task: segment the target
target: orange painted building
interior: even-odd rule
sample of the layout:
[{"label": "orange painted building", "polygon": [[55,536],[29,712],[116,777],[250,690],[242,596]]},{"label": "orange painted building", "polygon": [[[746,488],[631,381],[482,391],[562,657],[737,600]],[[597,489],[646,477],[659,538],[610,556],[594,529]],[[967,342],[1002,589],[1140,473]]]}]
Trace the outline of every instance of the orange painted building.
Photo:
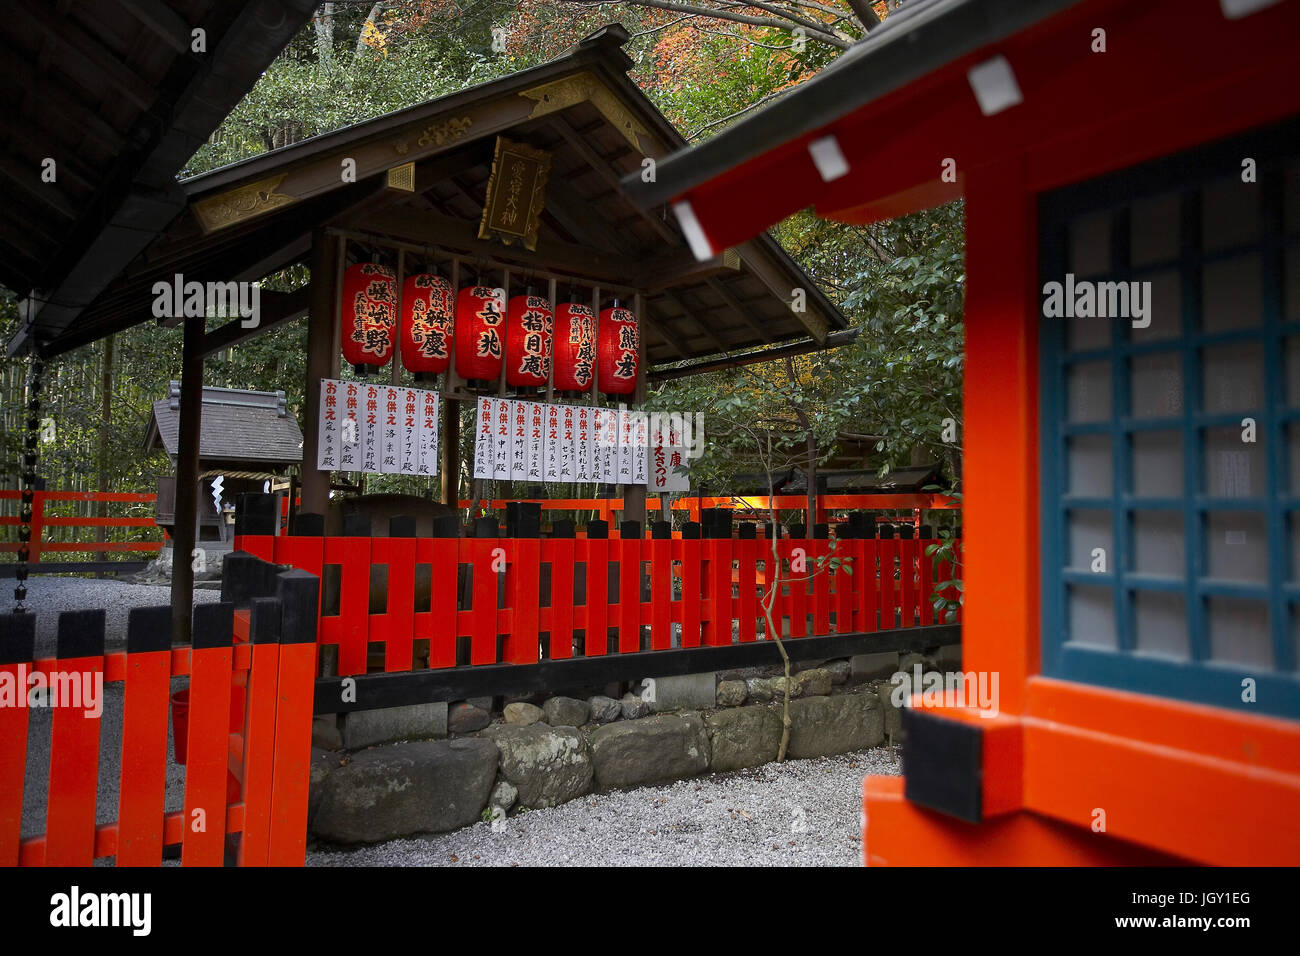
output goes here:
[{"label": "orange painted building", "polygon": [[1300,64],[1300,0],[913,0],[805,86],[699,147],[659,159],[655,183],[628,181],[643,206],[671,203],[699,258],[710,258],[803,207],[844,223],[868,223],[964,198],[967,230],[963,670],[999,674],[999,716],[941,704],[908,710],[903,778],[867,778],[863,789],[865,864],[1300,864]]}]

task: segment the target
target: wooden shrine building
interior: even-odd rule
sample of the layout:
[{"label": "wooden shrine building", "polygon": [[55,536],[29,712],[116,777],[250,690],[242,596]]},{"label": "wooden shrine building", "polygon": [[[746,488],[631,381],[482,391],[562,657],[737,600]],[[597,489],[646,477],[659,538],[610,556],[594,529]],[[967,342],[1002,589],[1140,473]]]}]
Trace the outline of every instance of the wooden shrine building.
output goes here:
[{"label": "wooden shrine building", "polygon": [[[844,317],[769,235],[756,235],[699,262],[674,217],[633,205],[621,179],[637,169],[653,176],[654,162],[686,145],[684,139],[626,75],[633,62],[622,49],[628,33],[616,24],[593,33],[555,60],[504,78],[294,144],[178,183],[185,205],[140,253],[72,315],[45,323],[39,311],[23,333],[41,355],[52,356],[151,319],[157,282],[253,283],[293,265],[308,264],[312,282],[292,292],[263,291],[256,322],[236,317],[206,332],[198,322],[185,322],[178,456],[175,547],[187,550],[197,502],[203,358],[307,314],[308,334],[301,510],[325,513],[331,473],[316,470],[321,381],[338,377],[345,345],[341,327],[343,277],[350,264],[379,262],[401,282],[416,272],[440,276],[455,290],[481,285],[504,290],[507,299],[528,287],[554,304],[575,296],[597,315],[612,301],[632,311],[640,325],[636,388],[624,398],[634,405],[644,399],[647,378],[671,370],[672,377],[752,360],[765,348],[785,355],[835,346],[851,335]],[[454,402],[476,398],[453,367],[440,378],[442,501],[456,502],[458,415],[449,414]],[[172,582],[176,634],[187,633],[190,583],[181,564]],[[530,179],[493,192],[493,174],[509,152]],[[644,519],[645,487],[625,487],[625,518]],[[370,381],[411,383],[399,357]],[[506,396],[505,376],[486,390]],[[599,403],[599,391],[581,400]]]},{"label": "wooden shrine building", "polygon": [[[204,386],[202,394],[202,412],[199,448],[200,486],[196,545],[211,547],[203,541],[216,541],[228,548],[232,535],[234,504],[240,494],[289,488],[288,470],[302,464],[303,436],[293,413],[287,408],[285,393]],[[154,402],[144,441],[145,452],[161,447],[175,466],[179,452],[181,383],[172,380],[166,397]],[[158,525],[174,536],[176,484],[174,475],[158,475],[155,519]]]}]

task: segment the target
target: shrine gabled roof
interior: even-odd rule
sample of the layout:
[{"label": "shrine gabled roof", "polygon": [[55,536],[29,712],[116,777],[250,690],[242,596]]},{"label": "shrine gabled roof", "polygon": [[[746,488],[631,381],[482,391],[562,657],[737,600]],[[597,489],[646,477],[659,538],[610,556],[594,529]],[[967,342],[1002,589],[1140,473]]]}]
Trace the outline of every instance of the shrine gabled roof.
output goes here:
[{"label": "shrine gabled roof", "polygon": [[[0,27],[0,71],[7,94],[5,111],[0,112],[0,181],[5,182],[5,203],[0,208],[0,281],[23,300],[21,315],[33,322],[36,339],[56,340],[100,293],[185,207],[186,198],[175,174],[226,116],[315,9],[318,0],[98,0],[94,4],[22,0],[7,5]],[[16,352],[28,343],[23,329],[9,346]]]},{"label": "shrine gabled roof", "polygon": [[[199,461],[262,463],[276,465],[299,464],[302,459],[303,437],[295,416],[287,410],[285,394],[281,392],[254,391],[205,386],[202,391],[202,407]],[[180,427],[180,387],[178,382],[171,382],[168,397],[154,402],[144,444],[146,452],[160,445],[173,460],[178,455]]]},{"label": "shrine gabled roof", "polygon": [[[313,231],[331,227],[351,236],[375,236],[509,266],[518,276],[536,268],[569,279],[574,286],[641,291],[647,356],[651,366],[796,341],[825,345],[829,334],[848,327],[841,312],[769,235],[757,236],[700,263],[673,217],[641,211],[629,199],[621,178],[648,158],[663,157],[686,142],[626,74],[632,63],[622,48],[628,34],[615,24],[592,34],[555,60],[506,77],[278,149],[181,182],[188,209],[65,331],[44,347],[48,354],[66,350],[149,318],[152,284],[181,272],[189,282],[254,280],[308,259]],[[535,249],[530,251],[477,237],[497,135],[551,154],[551,170]],[[272,294],[271,324],[300,315],[308,303],[305,294],[276,301]],[[388,187],[388,171],[412,163],[410,191]],[[355,162],[355,182],[344,182],[339,172],[344,159]],[[804,311],[792,309],[792,300],[803,300]]]}]

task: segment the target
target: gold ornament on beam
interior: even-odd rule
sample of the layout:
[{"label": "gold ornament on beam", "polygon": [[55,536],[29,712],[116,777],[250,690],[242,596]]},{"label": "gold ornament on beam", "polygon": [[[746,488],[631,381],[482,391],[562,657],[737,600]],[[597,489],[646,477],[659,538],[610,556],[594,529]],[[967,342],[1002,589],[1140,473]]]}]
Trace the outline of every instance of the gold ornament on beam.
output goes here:
[{"label": "gold ornament on beam", "polygon": [[193,212],[204,232],[209,233],[296,201],[293,197],[275,191],[287,175],[282,174],[197,202],[193,207]]},{"label": "gold ornament on beam", "polygon": [[551,154],[497,136],[491,175],[487,186],[485,206],[478,235],[480,239],[497,238],[507,245],[520,241],[528,251],[536,251],[540,215],[545,205],[545,193],[552,161]]},{"label": "gold ornament on beam", "polygon": [[590,102],[641,155],[646,155],[646,149],[641,143],[643,137],[648,142],[649,133],[615,93],[589,71],[580,73],[544,84],[521,92],[521,96],[535,101],[536,105],[530,113],[530,119],[550,114],[583,102]]}]

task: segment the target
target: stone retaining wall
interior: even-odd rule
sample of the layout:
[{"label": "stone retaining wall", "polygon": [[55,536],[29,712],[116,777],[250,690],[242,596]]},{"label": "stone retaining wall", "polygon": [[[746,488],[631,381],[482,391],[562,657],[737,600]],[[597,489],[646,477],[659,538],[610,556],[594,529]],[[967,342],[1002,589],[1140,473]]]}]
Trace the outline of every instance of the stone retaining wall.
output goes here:
[{"label": "stone retaining wall", "polygon": [[[654,704],[635,693],[509,701],[496,718],[489,699],[405,708],[347,717],[341,733],[328,719],[319,721],[313,749],[309,830],[316,839],[337,844],[370,843],[427,832],[443,832],[524,809],[548,808],[596,791],[628,788],[759,766],[776,759],[781,735],[781,704],[785,680],[780,668],[749,668],[715,675],[693,675],[680,688],[660,680],[642,692],[661,701],[660,690],[700,699],[700,688],[712,681],[714,707],[650,714]],[[843,660],[807,663],[791,679],[789,760],[832,755],[898,742],[899,714],[890,701],[891,684],[884,680],[853,683],[853,665]],[[450,735],[450,739],[397,741],[349,753],[344,744],[383,732],[409,737]],[[936,665],[934,659],[906,654],[897,666],[921,663],[927,671]]]}]

